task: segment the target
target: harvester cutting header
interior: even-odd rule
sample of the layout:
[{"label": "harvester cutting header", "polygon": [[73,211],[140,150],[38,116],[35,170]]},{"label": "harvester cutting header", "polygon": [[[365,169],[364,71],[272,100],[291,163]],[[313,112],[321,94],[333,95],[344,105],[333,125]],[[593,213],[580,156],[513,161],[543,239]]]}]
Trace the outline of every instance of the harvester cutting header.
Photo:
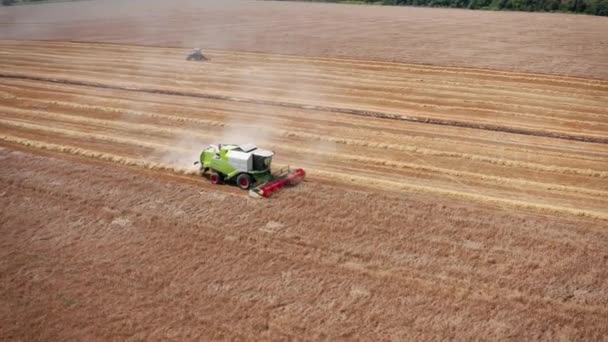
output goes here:
[{"label": "harvester cutting header", "polygon": [[242,189],[247,190],[252,197],[268,197],[274,192],[284,187],[298,184],[305,176],[305,172],[302,168],[291,171],[288,167],[275,173],[271,173],[271,164],[274,152],[258,148],[254,145],[248,144],[239,145],[233,144],[211,144],[201,152],[200,160],[193,164],[200,165],[201,174],[205,175],[209,171],[209,178],[212,184],[234,183]]}]

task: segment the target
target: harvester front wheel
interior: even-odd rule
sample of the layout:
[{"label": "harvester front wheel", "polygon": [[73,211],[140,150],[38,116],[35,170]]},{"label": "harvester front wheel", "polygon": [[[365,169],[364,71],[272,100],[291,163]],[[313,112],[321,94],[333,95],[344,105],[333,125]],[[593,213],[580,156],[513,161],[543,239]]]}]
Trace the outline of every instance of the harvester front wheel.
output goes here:
[{"label": "harvester front wheel", "polygon": [[248,190],[251,187],[252,183],[252,179],[250,175],[245,173],[242,173],[237,177],[236,182],[239,187],[244,190]]},{"label": "harvester front wheel", "polygon": [[223,182],[223,178],[220,174],[216,172],[212,172],[210,175],[210,178],[209,178],[212,184],[220,184]]}]

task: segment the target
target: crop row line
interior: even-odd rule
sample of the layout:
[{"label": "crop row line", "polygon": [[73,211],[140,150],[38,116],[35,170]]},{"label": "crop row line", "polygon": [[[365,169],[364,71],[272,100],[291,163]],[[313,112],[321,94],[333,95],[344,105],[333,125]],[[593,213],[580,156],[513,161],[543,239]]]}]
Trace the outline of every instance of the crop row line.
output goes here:
[{"label": "crop row line", "polygon": [[106,84],[102,83],[31,76],[4,73],[0,73],[0,78],[19,79],[55,83],[128,91],[199,98],[259,104],[301,109],[330,112],[389,120],[404,121],[434,125],[460,127],[479,130],[503,132],[507,133],[575,141],[594,143],[608,144],[608,138],[563,133],[559,132],[527,129],[491,124],[475,123],[463,121],[440,119],[425,117],[356,109],[276,101],[247,98],[210,94],[185,92],[163,89],[132,87]]}]

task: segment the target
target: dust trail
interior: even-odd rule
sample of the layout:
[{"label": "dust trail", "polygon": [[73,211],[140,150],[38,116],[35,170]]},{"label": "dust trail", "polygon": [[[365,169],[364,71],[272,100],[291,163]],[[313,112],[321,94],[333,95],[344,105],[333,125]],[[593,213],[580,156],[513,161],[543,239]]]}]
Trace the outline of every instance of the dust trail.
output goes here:
[{"label": "dust trail", "polygon": [[[236,115],[232,115],[230,110],[226,108],[227,118],[223,125],[223,129],[218,134],[216,143],[253,144],[261,148],[275,150],[281,146],[276,145],[276,141],[281,141],[285,137],[287,130],[291,128],[288,120],[261,115],[245,119]],[[233,89],[235,93],[246,92],[253,88],[257,89],[259,98],[269,99],[273,101],[279,101],[289,94],[297,93],[304,97],[307,103],[320,103],[321,94],[315,89],[311,92],[310,85],[298,83],[289,83],[288,75],[271,73],[269,69],[258,66],[249,66],[243,63],[232,80],[237,86]],[[260,78],[271,79],[276,82],[288,84],[288,86],[279,90],[268,90],[258,85]],[[331,141],[313,140],[309,142],[309,147],[316,147],[326,150],[335,143]],[[252,102],[245,100],[251,107],[251,111],[263,110],[263,103]],[[303,65],[307,72],[313,75],[320,73],[317,69],[311,66]],[[295,156],[295,160],[303,160],[313,155]],[[279,161],[275,165],[283,163],[282,158],[279,154],[275,159]],[[240,102],[242,99],[230,97],[232,101]]]},{"label": "dust trail", "polygon": [[[227,122],[222,132],[218,132],[218,143],[253,144],[262,148],[272,148],[268,144],[277,136],[276,129],[277,123],[269,119],[262,115],[257,116],[252,119],[245,121],[237,116],[231,115],[229,110],[226,110],[227,116]],[[237,85],[235,91],[246,91],[256,86],[258,75],[261,71],[254,66],[241,65],[236,73],[236,77],[233,79]],[[260,96],[268,96],[267,92],[262,92]],[[279,78],[282,76],[271,75],[274,79]],[[252,104],[253,110],[258,106]],[[278,96],[282,96],[282,92]]]},{"label": "dust trail", "polygon": [[158,150],[161,154],[160,159],[162,163],[175,166],[180,169],[189,170],[194,173],[198,173],[198,167],[194,165],[194,162],[199,160],[202,149],[210,144],[210,139],[192,134],[186,133],[177,136],[171,144],[171,147],[162,151]]}]

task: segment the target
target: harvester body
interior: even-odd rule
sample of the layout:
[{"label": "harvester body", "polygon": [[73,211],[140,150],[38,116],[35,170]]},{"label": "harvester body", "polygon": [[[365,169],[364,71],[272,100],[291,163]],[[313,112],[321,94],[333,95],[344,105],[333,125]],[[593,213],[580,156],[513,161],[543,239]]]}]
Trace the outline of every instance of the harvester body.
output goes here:
[{"label": "harvester body", "polygon": [[203,174],[210,172],[209,178],[213,184],[217,184],[225,182],[235,182],[241,189],[250,190],[250,194],[254,197],[269,197],[274,192],[286,185],[294,185],[304,178],[305,174],[304,170],[299,169],[292,172],[289,168],[283,169],[276,173],[271,173],[271,165],[274,152],[258,148],[254,145],[248,144],[241,145],[231,144],[219,144],[217,145],[210,145],[201,152],[200,157],[200,161],[194,164],[200,164],[200,168]]},{"label": "harvester body", "polygon": [[186,59],[189,61],[195,60],[193,61],[207,61],[208,59],[207,57],[202,54],[202,50],[200,48],[196,48],[188,55]]}]

